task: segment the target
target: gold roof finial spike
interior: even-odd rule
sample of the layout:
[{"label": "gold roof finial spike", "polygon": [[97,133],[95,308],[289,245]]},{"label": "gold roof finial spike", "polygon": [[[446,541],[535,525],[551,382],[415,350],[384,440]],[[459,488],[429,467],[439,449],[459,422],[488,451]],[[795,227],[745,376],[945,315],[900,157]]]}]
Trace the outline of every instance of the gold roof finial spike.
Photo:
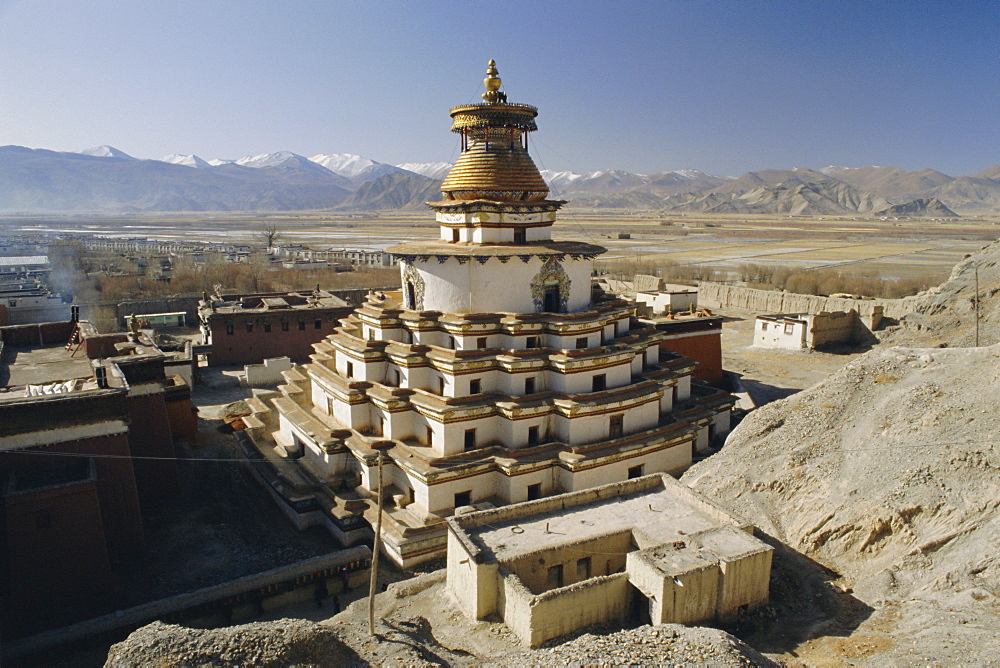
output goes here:
[{"label": "gold roof finial spike", "polygon": [[488,64],[487,72],[487,76],[483,81],[486,91],[482,96],[483,100],[490,104],[495,104],[501,102],[506,102],[506,95],[498,90],[503,81],[497,76],[498,72],[495,61],[491,59]]}]

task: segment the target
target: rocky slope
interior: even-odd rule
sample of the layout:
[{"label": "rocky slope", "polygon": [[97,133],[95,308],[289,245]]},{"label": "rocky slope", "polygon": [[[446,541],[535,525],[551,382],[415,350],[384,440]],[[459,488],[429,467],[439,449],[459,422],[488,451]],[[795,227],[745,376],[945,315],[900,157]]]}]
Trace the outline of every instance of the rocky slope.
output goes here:
[{"label": "rocky slope", "polygon": [[[842,587],[871,612],[855,618],[845,634],[818,629],[815,636],[870,635],[879,649],[875,661],[920,660],[990,662],[1000,653],[998,596],[1000,592],[1000,512],[1000,458],[995,441],[1000,429],[1000,345],[996,346],[970,349],[925,349],[891,348],[873,350],[811,388],[753,412],[734,431],[721,452],[689,470],[681,479],[702,493],[741,514],[782,543],[839,574]],[[808,643],[796,651],[801,657],[811,649]]]},{"label": "rocky slope", "polygon": [[892,327],[879,335],[883,341],[910,345],[933,346],[972,346],[975,342],[975,291],[978,273],[980,318],[979,327],[981,345],[1000,344],[1000,240],[968,256],[954,267],[949,278],[945,283],[922,294],[917,301],[916,311],[902,318],[898,327]]},{"label": "rocky slope", "polygon": [[298,619],[284,619],[211,630],[190,629],[156,622],[140,629],[110,649],[106,667],[142,665],[185,666],[294,665],[339,666],[343,665],[472,666],[624,665],[693,664],[720,666],[775,665],[738,639],[720,630],[667,625],[656,628],[645,626],[627,630],[595,629],[558,644],[533,650],[525,649],[501,622],[470,622],[452,604],[444,586],[443,570],[394,584],[376,597],[377,623],[376,637],[369,636],[367,599],[360,599],[332,618],[319,623]]}]

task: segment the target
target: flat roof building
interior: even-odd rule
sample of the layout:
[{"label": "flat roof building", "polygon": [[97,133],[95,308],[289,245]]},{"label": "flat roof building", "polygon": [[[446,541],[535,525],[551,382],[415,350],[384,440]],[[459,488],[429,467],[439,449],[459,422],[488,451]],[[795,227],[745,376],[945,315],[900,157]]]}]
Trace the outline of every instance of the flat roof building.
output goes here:
[{"label": "flat roof building", "polygon": [[592,624],[625,620],[637,612],[637,621],[653,624],[727,622],[768,602],[772,547],[753,536],[753,527],[664,473],[504,507],[460,514],[448,519],[447,586],[467,616],[477,621],[498,614],[526,645],[534,646]]}]

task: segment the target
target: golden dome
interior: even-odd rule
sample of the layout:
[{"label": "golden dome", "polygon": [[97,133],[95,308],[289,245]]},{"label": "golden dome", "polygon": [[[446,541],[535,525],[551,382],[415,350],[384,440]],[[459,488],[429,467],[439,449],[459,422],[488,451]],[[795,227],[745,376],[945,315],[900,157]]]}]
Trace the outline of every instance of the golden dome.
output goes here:
[{"label": "golden dome", "polygon": [[462,153],[442,185],[442,191],[447,200],[534,201],[546,199],[549,189],[527,151],[527,134],[537,129],[535,122],[538,110],[530,105],[507,103],[506,94],[499,90],[501,83],[495,61],[490,60],[485,81],[484,103],[458,106],[451,110],[452,130],[462,136]]}]

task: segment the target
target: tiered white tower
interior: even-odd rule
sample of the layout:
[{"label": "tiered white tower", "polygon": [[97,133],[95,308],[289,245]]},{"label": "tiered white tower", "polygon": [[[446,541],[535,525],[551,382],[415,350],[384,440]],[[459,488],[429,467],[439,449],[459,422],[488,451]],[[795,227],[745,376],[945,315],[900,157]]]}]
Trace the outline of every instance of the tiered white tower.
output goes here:
[{"label": "tiered white tower", "polygon": [[548,188],[528,154],[526,134],[535,130],[536,108],[507,102],[494,62],[490,60],[483,103],[452,108],[453,130],[461,135],[462,154],[441,188],[445,199],[433,203],[440,231],[439,239],[402,244],[388,249],[400,261],[402,288],[400,294],[371,298],[315,349],[311,363],[287,373],[281,397],[274,399],[277,453],[298,460],[304,476],[326,483],[325,510],[343,524],[355,494],[368,499],[377,487],[378,453],[384,451],[387,493],[385,550],[404,566],[444,555],[446,534],[441,521],[462,506],[513,503],[657,472],[679,473],[689,466],[695,449],[707,447],[709,437],[729,431],[730,397],[710,390],[692,396],[690,360],[660,350],[661,334],[651,327],[637,327],[632,304],[594,292],[591,282],[593,259],[606,249],[587,243],[552,240],[551,229],[562,201],[547,200]]}]

